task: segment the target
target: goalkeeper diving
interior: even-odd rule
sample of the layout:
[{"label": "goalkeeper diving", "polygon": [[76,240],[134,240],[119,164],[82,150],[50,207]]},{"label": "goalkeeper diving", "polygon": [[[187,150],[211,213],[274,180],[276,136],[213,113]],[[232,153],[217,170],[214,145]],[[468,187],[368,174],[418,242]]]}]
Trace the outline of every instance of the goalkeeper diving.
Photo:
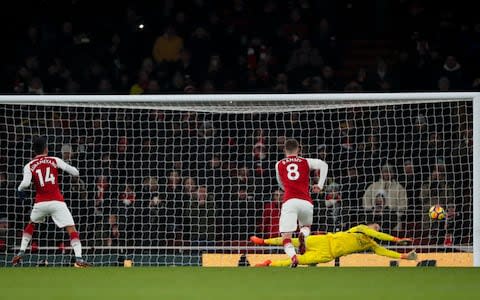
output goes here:
[{"label": "goalkeeper diving", "polygon": [[[414,250],[410,252],[402,254],[385,248],[379,245],[375,240],[388,241],[394,242],[400,244],[405,244],[413,241],[409,238],[398,238],[385,233],[380,232],[380,227],[377,223],[376,224],[360,225],[353,227],[348,230],[335,233],[328,233],[324,235],[311,235],[306,238],[306,252],[302,255],[297,255],[299,265],[310,265],[329,262],[336,258],[354,253],[368,251],[373,251],[375,254],[396,259],[417,260],[417,255]],[[256,245],[261,245],[282,246],[282,237],[265,239],[253,236],[249,239]],[[268,260],[255,266],[262,267],[272,266],[275,267],[285,267],[291,265],[291,259],[285,259],[274,261]],[[299,239],[291,239],[294,246],[299,247]]]}]

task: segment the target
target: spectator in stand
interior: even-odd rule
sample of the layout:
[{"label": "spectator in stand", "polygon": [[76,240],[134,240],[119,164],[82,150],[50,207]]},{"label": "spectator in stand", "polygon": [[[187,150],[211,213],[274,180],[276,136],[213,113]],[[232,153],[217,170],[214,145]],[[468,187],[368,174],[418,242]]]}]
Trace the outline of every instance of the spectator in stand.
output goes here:
[{"label": "spectator in stand", "polygon": [[97,92],[100,94],[112,94],[113,92],[112,84],[108,78],[101,78],[98,84]]},{"label": "spectator in stand", "polygon": [[312,48],[309,40],[303,40],[299,49],[295,50],[291,56],[288,63],[286,67],[287,72],[289,72],[289,77],[291,78],[292,82],[296,88],[300,88],[301,82],[306,78],[315,74],[319,72],[320,69],[323,64],[323,60],[318,51],[318,49]]},{"label": "spectator in stand", "polygon": [[433,164],[437,162],[439,157],[444,157],[449,151],[446,146],[441,133],[437,132],[431,132],[429,136],[429,138],[427,146],[428,156],[430,159],[429,163]]},{"label": "spectator in stand", "polygon": [[450,89],[450,80],[445,75],[438,80],[438,84],[437,86],[439,91],[444,92],[448,92]]},{"label": "spectator in stand", "polygon": [[337,91],[339,87],[338,88],[338,83],[336,78],[335,77],[335,73],[332,67],[328,65],[327,65],[322,68],[323,90],[328,91]]},{"label": "spectator in stand", "polygon": [[312,77],[307,77],[303,79],[301,83],[302,89],[302,90],[306,91],[315,92],[321,92],[323,88],[323,81],[320,76],[316,76]]},{"label": "spectator in stand", "polygon": [[72,165],[76,165],[73,161],[74,157],[74,153],[71,145],[69,144],[63,144],[61,148],[62,159],[67,163]]},{"label": "spectator in stand", "polygon": [[269,168],[269,161],[267,148],[262,137],[257,141],[253,147],[252,154],[252,165],[254,172],[255,176],[258,177],[266,176],[268,174]]},{"label": "spectator in stand", "polygon": [[169,63],[178,61],[180,57],[180,53],[183,48],[183,38],[178,36],[173,25],[168,25],[165,29],[163,34],[157,38],[153,46],[152,55],[154,59],[157,63],[161,63],[165,62]]},{"label": "spectator in stand", "polygon": [[363,91],[367,91],[371,90],[371,81],[368,73],[367,68],[363,67],[359,69],[358,70],[356,78],[355,76],[355,81],[361,86]]},{"label": "spectator in stand", "polygon": [[119,246],[120,236],[119,225],[117,219],[117,215],[112,214],[108,217],[104,223],[100,223],[95,225],[95,235],[94,240],[95,242],[95,246]]},{"label": "spectator in stand", "polygon": [[215,201],[213,195],[208,193],[206,186],[199,186],[191,196],[185,203],[183,216],[184,220],[184,238],[191,241],[191,246],[202,245],[208,245],[215,241],[217,212]]},{"label": "spectator in stand", "polygon": [[290,13],[290,23],[283,25],[282,32],[283,37],[288,41],[293,44],[299,41],[304,39],[308,36],[309,30],[307,25],[303,22],[301,14],[299,9],[294,8]]},{"label": "spectator in stand", "polygon": [[221,200],[226,197],[225,193],[228,193],[230,188],[230,174],[228,174],[228,170],[224,170],[224,163],[221,158],[221,154],[213,154],[207,164],[207,167],[205,173],[201,173],[201,178],[206,178],[206,184],[209,194],[218,195],[218,193]]},{"label": "spectator in stand", "polygon": [[183,191],[183,197],[184,201],[188,201],[197,196],[196,193],[197,189],[196,180],[192,177],[185,177],[183,180],[182,187]]},{"label": "spectator in stand", "polygon": [[150,79],[144,93],[147,94],[156,94],[160,93],[161,89],[160,85],[158,81],[154,79],[151,80]]},{"label": "spectator in stand", "polygon": [[191,52],[191,66],[189,66],[189,73],[185,72],[183,73],[190,75],[194,81],[198,82],[205,76],[205,72],[209,67],[209,62],[213,53],[213,47],[212,45],[215,41],[212,40],[209,32],[203,27],[198,27],[194,29],[190,39],[185,43]]},{"label": "spectator in stand", "polygon": [[28,91],[27,91],[29,94],[44,95],[43,84],[40,78],[38,77],[33,77],[30,81],[28,87]]},{"label": "spectator in stand", "polygon": [[392,85],[393,79],[385,59],[381,58],[377,58],[377,62],[376,69],[373,75],[373,82],[375,90],[380,90],[387,91],[391,89]]},{"label": "spectator in stand", "polygon": [[13,246],[13,243],[12,238],[9,234],[9,224],[8,220],[6,216],[0,216],[0,251],[5,251],[8,247]]},{"label": "spectator in stand", "polygon": [[411,159],[405,159],[403,162],[403,169],[401,174],[399,177],[399,183],[405,187],[407,194],[408,206],[408,210],[414,211],[416,213],[413,215],[408,215],[407,218],[411,221],[414,216],[419,212],[422,212],[423,207],[419,206],[418,200],[422,184],[422,176],[418,168]]},{"label": "spectator in stand", "polygon": [[209,80],[216,86],[223,86],[224,80],[224,76],[225,76],[222,65],[221,60],[219,55],[215,54],[210,57],[210,60],[208,66],[208,70],[206,75]]},{"label": "spectator in stand", "polygon": [[182,201],[183,196],[182,187],[182,179],[178,171],[170,171],[167,175],[167,181],[160,195],[160,199],[166,200],[160,204],[160,209],[159,214],[163,218],[159,221],[164,228],[160,227],[160,230],[163,234],[160,239],[163,240],[170,240],[181,239],[180,235],[182,222],[181,222],[183,202]]},{"label": "spectator in stand", "polygon": [[288,81],[288,75],[285,73],[279,73],[277,75],[273,85],[273,92],[278,93],[287,93],[289,92]]},{"label": "spectator in stand", "polygon": [[131,86],[130,90],[130,94],[134,95],[137,94],[143,94],[147,88],[148,87],[149,79],[148,73],[146,71],[142,70],[143,71],[139,71],[138,76],[137,82],[133,85]]},{"label": "spectator in stand", "polygon": [[270,150],[271,160],[274,161],[278,161],[284,158],[285,156],[284,151],[284,147],[286,139],[287,138],[283,135],[281,135],[277,137],[274,142],[274,147]]},{"label": "spectator in stand", "polygon": [[359,83],[355,81],[351,81],[344,87],[344,91],[350,93],[361,92],[363,88],[362,87]]},{"label": "spectator in stand", "polygon": [[480,77],[478,77],[474,79],[472,85],[472,90],[474,91],[478,91],[476,92],[480,91]]},{"label": "spectator in stand", "polygon": [[[429,238],[428,242],[438,244],[440,243],[451,244],[452,235],[457,228],[456,223],[456,217],[459,212],[456,208],[461,208],[463,201],[457,201],[458,198],[454,197],[454,190],[447,180],[445,165],[442,163],[438,163],[433,166],[432,171],[427,182],[423,183],[420,194],[420,199],[422,206],[422,214],[423,218],[422,227],[423,230],[422,235]],[[439,205],[445,209],[446,213],[446,218],[445,222],[433,222],[428,216],[428,211],[432,205]]]},{"label": "spectator in stand", "polygon": [[342,196],[341,185],[337,183],[333,182],[326,187],[325,192],[325,206],[328,208],[334,209],[334,210],[339,208],[341,206],[342,202]]},{"label": "spectator in stand", "polygon": [[258,232],[262,233],[265,238],[271,238],[280,236],[279,227],[279,219],[280,215],[281,203],[283,195],[283,191],[278,189],[273,191],[271,200],[265,203],[263,207],[263,211],[261,223],[258,226]]},{"label": "spectator in stand", "polygon": [[193,68],[191,54],[190,50],[186,49],[182,49],[180,53],[180,58],[178,62],[177,63],[176,70],[185,76],[188,75],[193,77],[194,78],[199,78],[195,76],[195,71]]},{"label": "spectator in stand", "polygon": [[378,215],[382,213],[388,214],[387,221],[391,221],[385,223],[383,227],[398,230],[402,230],[402,217],[406,211],[408,203],[406,190],[395,178],[395,174],[393,166],[387,164],[382,166],[379,180],[371,184],[364,193],[363,200],[363,207],[368,211],[372,212],[374,216]]},{"label": "spectator in stand", "polygon": [[98,176],[96,182],[95,207],[95,214],[101,216],[105,214],[106,212],[104,211],[105,205],[105,201],[106,203],[109,199],[109,191],[110,185],[106,176]]},{"label": "spectator in stand", "polygon": [[147,177],[143,180],[142,189],[142,200],[147,202],[149,207],[155,207],[159,205],[161,201],[159,197],[159,188],[158,179],[155,177]]},{"label": "spectator in stand", "polygon": [[352,164],[342,171],[346,173],[342,178],[342,193],[344,201],[343,202],[343,206],[346,207],[356,208],[361,207],[360,198],[361,198],[361,194],[365,189],[365,181],[363,177],[359,172],[359,168]]},{"label": "spectator in stand", "polygon": [[445,76],[449,81],[451,85],[451,88],[455,90],[463,89],[464,88],[463,83],[463,74],[462,67],[458,62],[455,56],[447,56],[441,73],[441,76]]},{"label": "spectator in stand", "polygon": [[343,224],[340,223],[341,218],[342,196],[342,188],[337,182],[332,181],[325,187],[325,192],[324,203],[327,210],[326,215],[326,224],[328,232],[333,232],[337,231],[342,228],[343,228]]}]

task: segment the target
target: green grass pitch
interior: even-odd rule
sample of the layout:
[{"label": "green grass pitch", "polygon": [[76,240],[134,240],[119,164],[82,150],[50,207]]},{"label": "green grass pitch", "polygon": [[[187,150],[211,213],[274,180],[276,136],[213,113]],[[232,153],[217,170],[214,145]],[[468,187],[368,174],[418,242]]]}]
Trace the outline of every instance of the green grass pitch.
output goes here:
[{"label": "green grass pitch", "polygon": [[129,299],[133,300],[152,299],[204,299],[209,300],[220,299],[224,300],[283,299],[349,299],[353,300],[366,299],[436,299],[480,299],[480,269],[470,268],[299,268],[295,269],[281,268],[212,268],[190,267],[152,267],[116,268],[99,267],[86,269],[64,268],[4,268],[0,270],[0,299],[11,300],[27,299],[32,300],[86,299],[90,300]]}]

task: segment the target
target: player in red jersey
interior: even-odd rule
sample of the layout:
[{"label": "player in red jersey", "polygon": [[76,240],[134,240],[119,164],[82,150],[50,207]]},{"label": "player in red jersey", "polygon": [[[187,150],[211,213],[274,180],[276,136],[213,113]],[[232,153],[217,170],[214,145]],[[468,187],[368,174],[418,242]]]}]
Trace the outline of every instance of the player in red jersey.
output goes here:
[{"label": "player in red jersey", "polygon": [[51,216],[55,224],[60,228],[65,228],[70,236],[70,244],[74,251],[76,260],[75,267],[86,267],[90,265],[82,259],[82,248],[78,233],[75,228],[75,224],[72,216],[64,201],[64,198],[60,190],[58,180],[58,169],[62,169],[73,176],[79,176],[79,171],[75,168],[66,163],[60,158],[48,156],[48,150],[45,138],[37,137],[33,139],[33,150],[36,156],[29,163],[25,165],[23,172],[23,179],[18,188],[19,195],[23,200],[24,196],[23,190],[29,187],[33,178],[33,181],[36,191],[35,203],[31,212],[30,221],[25,228],[23,234],[19,253],[12,259],[12,264],[15,265],[21,261],[30,242],[35,228],[35,224],[44,222],[47,216]]},{"label": "player in red jersey", "polygon": [[283,242],[285,253],[291,258],[291,267],[296,267],[298,263],[296,252],[291,240],[293,232],[297,230],[297,221],[300,228],[299,239],[299,251],[301,255],[305,252],[305,238],[310,235],[310,229],[313,219],[313,203],[310,193],[310,171],[315,170],[320,170],[320,176],[318,186],[321,191],[325,182],[328,170],[328,165],[323,161],[319,159],[304,158],[299,156],[300,149],[299,144],[295,139],[290,139],[285,142],[285,150],[286,157],[278,162],[275,167],[278,182],[284,193],[282,204],[279,227]]}]

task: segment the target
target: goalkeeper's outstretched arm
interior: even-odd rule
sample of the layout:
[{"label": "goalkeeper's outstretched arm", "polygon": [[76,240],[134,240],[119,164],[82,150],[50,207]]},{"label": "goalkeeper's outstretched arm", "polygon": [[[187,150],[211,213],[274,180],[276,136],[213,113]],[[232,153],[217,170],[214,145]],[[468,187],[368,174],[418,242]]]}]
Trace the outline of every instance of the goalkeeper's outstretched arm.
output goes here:
[{"label": "goalkeeper's outstretched arm", "polygon": [[417,259],[417,255],[415,251],[414,250],[408,253],[406,253],[402,254],[395,251],[390,250],[380,246],[378,244],[374,244],[376,245],[371,249],[378,255],[396,259],[400,259],[415,260]]},{"label": "goalkeeper's outstretched arm", "polygon": [[360,225],[353,227],[346,232],[348,232],[354,233],[352,232],[362,233],[368,236],[379,240],[386,241],[390,241],[398,243],[403,243],[410,242],[413,240],[409,238],[399,238],[385,233],[379,232],[379,231],[372,228],[373,227],[378,227],[378,225],[376,224],[371,224],[370,226],[362,225]]}]

